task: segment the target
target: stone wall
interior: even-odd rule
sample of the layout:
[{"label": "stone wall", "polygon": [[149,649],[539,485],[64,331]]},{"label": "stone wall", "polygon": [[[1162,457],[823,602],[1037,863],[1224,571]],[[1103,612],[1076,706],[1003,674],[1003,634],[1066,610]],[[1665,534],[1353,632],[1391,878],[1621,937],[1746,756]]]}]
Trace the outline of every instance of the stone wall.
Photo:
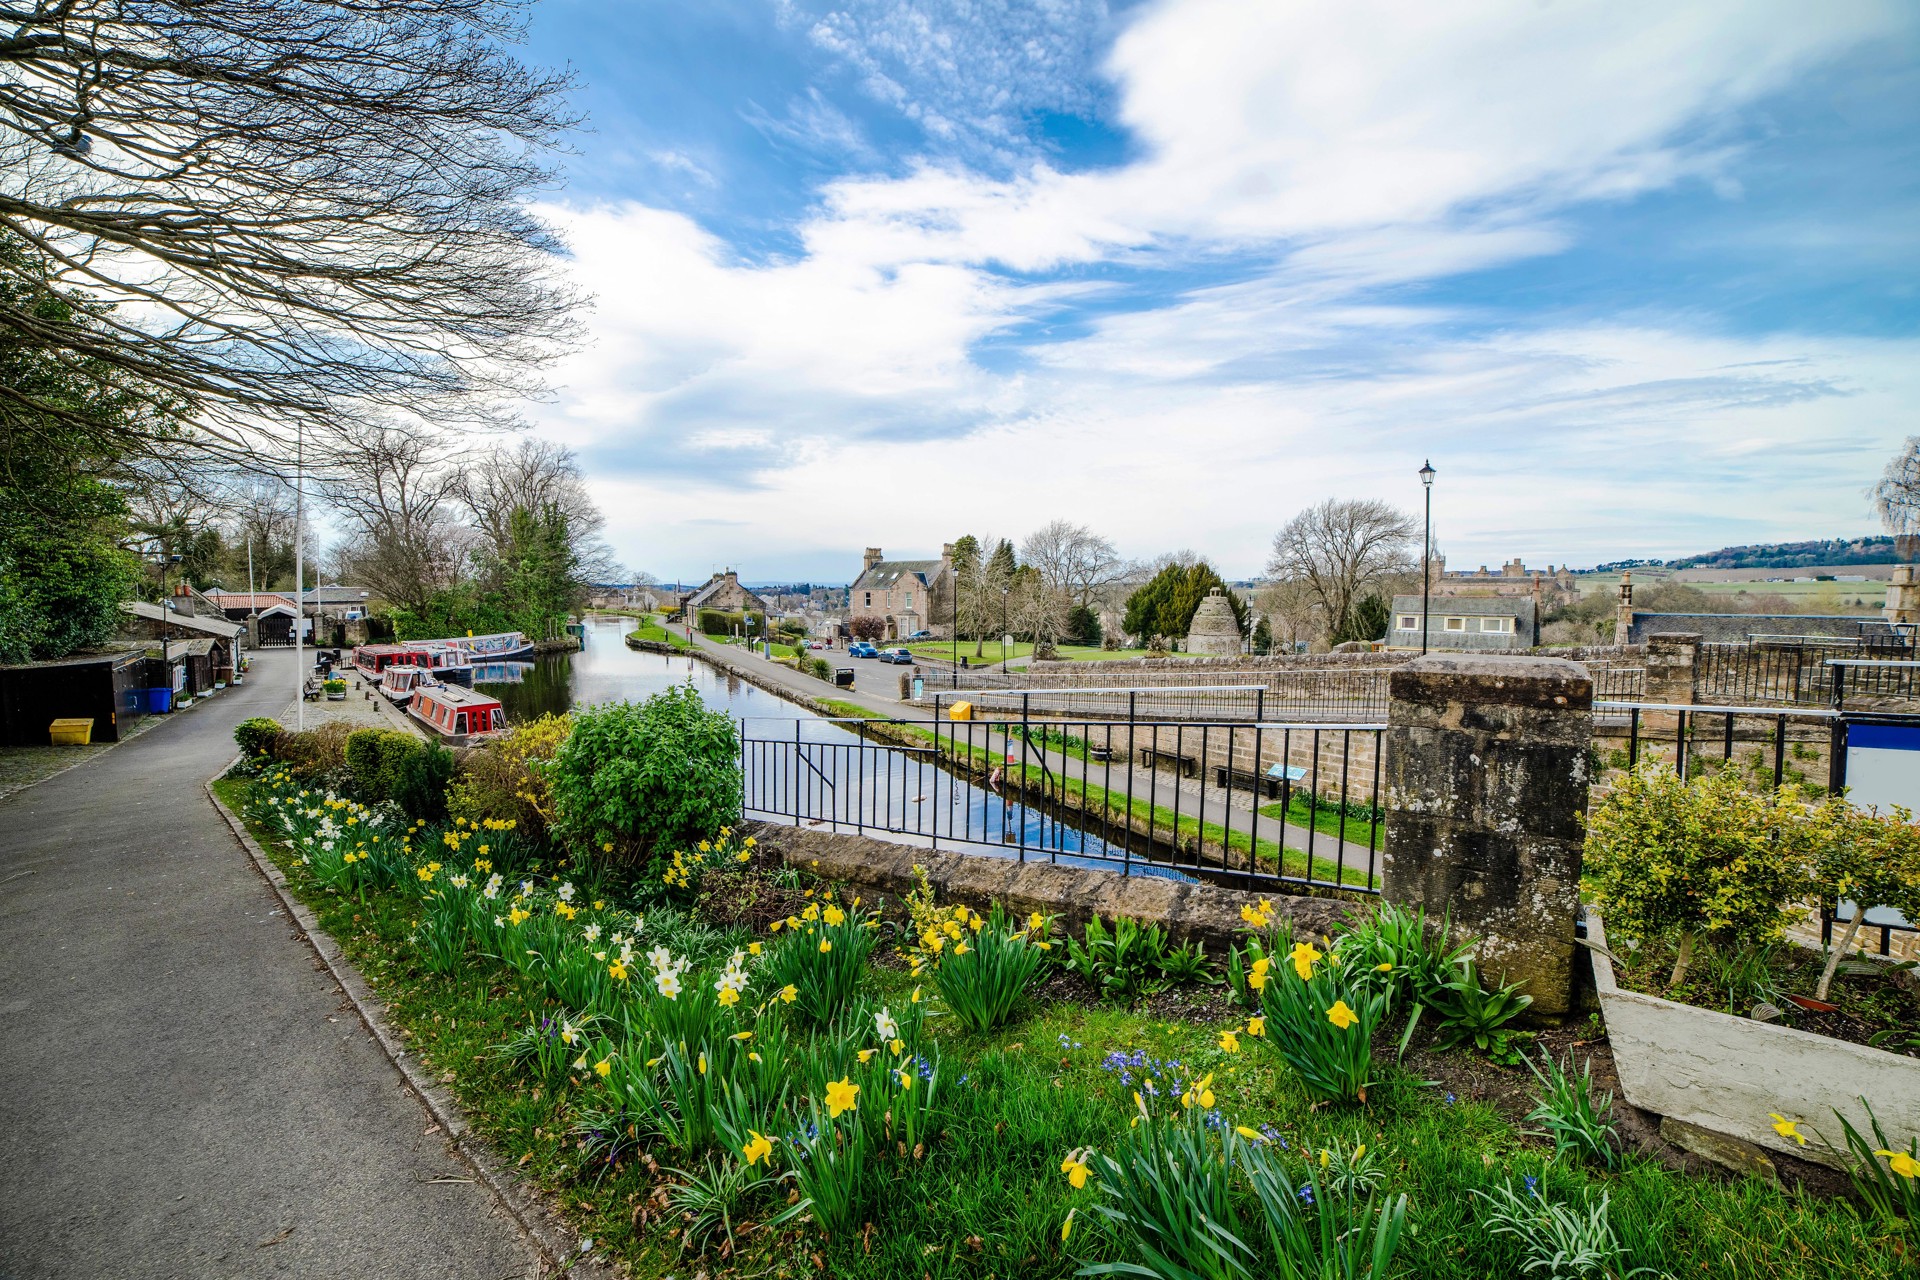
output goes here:
[{"label": "stone wall", "polygon": [[[901,899],[915,887],[914,866],[924,867],[940,903],[963,903],[984,913],[997,901],[1022,918],[1033,910],[1059,916],[1061,925],[1078,935],[1095,913],[1109,920],[1119,915],[1165,926],[1173,942],[1201,941],[1216,958],[1241,940],[1244,928],[1239,909],[1264,896],[1151,876],[1126,876],[1117,872],[931,850],[842,833],[829,833],[767,823],[749,823],[754,838],[790,866],[869,894]],[[1293,921],[1297,929],[1317,935],[1330,933],[1357,908],[1340,900],[1267,894],[1280,915]]]}]

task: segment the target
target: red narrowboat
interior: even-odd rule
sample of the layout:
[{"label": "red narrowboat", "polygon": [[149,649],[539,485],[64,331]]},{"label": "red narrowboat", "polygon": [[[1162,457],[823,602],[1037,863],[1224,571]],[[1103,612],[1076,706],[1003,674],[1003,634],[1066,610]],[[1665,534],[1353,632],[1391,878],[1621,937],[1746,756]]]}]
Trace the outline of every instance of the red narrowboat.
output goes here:
[{"label": "red narrowboat", "polygon": [[463,746],[501,735],[506,729],[504,710],[498,699],[458,686],[436,685],[417,689],[408,708],[409,715],[432,731],[450,745]]}]

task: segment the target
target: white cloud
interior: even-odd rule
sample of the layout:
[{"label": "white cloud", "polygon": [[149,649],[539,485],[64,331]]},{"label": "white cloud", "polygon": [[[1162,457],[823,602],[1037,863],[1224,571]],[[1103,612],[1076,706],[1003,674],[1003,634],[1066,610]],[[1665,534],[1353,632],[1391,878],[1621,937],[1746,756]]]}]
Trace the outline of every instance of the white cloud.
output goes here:
[{"label": "white cloud", "polygon": [[[634,204],[559,211],[583,283],[599,297],[595,345],[560,373],[567,389],[543,423],[594,454],[622,555],[667,571],[713,558],[799,567],[810,550],[899,542],[931,549],[965,526],[1019,529],[1061,513],[1098,523],[1139,553],[1193,544],[1240,572],[1256,569],[1276,522],[1329,492],[1415,500],[1405,481],[1429,452],[1443,469],[1449,547],[1540,558],[1691,548],[1694,528],[1729,530],[1725,540],[1863,526],[1859,490],[1901,431],[1897,409],[1916,392],[1912,345],[1804,337],[1713,338],[1677,315],[1482,335],[1472,314],[1377,300],[1378,289],[1558,252],[1569,242],[1555,215],[1580,201],[1622,198],[1687,179],[1733,182],[1723,127],[1735,112],[1833,55],[1909,20],[1890,4],[1283,4],[1182,0],[1145,10],[1116,41],[1107,63],[1124,121],[1145,146],[1137,163],[1075,174],[1039,164],[1003,179],[932,161],[900,178],[844,178],[825,187],[790,260],[747,264],[684,216]],[[895,5],[864,23],[822,19],[815,38],[850,57],[882,95],[911,71],[922,114],[994,111],[970,76],[978,49]],[[1114,267],[1136,272],[1219,269],[1233,281],[1148,297],[1099,280]],[[744,526],[675,529],[736,500],[750,513]],[[995,371],[979,350],[989,340],[1020,346],[1014,372]],[[803,102],[789,116],[802,131],[841,127]],[[1039,341],[1019,329],[1068,322],[1076,336]],[[1044,76],[1054,55],[1038,49],[1019,75]]]}]

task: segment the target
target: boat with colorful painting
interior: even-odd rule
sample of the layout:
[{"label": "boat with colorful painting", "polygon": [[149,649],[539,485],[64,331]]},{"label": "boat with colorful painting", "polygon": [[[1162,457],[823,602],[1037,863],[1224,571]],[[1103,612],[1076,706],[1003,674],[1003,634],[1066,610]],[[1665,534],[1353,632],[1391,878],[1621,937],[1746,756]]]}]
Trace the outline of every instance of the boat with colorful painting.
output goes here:
[{"label": "boat with colorful painting", "polygon": [[506,727],[504,709],[498,700],[464,687],[438,684],[417,688],[408,709],[409,715],[451,746],[465,746],[502,735]]},{"label": "boat with colorful painting", "polygon": [[473,682],[473,661],[469,653],[452,640],[404,642],[404,647],[419,656],[420,662],[438,681],[471,686]]},{"label": "boat with colorful painting", "polygon": [[534,661],[536,655],[534,644],[521,632],[514,631],[487,635],[415,640],[406,642],[407,648],[428,649],[450,646],[460,650],[469,662]]},{"label": "boat with colorful painting", "polygon": [[405,646],[393,644],[364,644],[355,647],[352,658],[352,665],[368,680],[377,682],[381,680],[385,671],[391,666],[417,667],[426,665],[419,654]]}]

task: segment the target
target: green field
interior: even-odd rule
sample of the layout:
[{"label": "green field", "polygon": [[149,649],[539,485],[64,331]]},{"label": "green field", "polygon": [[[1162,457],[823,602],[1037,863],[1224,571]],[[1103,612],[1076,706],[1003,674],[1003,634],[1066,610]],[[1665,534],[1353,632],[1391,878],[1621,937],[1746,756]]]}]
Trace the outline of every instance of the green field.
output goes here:
[{"label": "green field", "polygon": [[[1714,597],[1736,597],[1744,593],[1750,600],[1770,595],[1785,598],[1798,612],[1842,614],[1879,611],[1885,603],[1885,581],[1835,582],[1704,581],[1692,576],[1713,571],[1686,571],[1684,577],[1662,570],[1635,569],[1632,578],[1637,589],[1675,581]],[[1587,575],[1578,579],[1584,596],[1602,592],[1610,597],[1617,592],[1622,574]],[[1800,571],[1780,570],[1784,576]]]},{"label": "green field", "polygon": [[[1141,649],[1104,650],[1097,646],[1059,645],[1056,649],[1056,657],[1061,660],[1086,662],[1115,660],[1147,656],[1148,650]],[[959,654],[967,659],[970,666],[997,665],[1002,661],[1002,645],[996,640],[977,645],[974,641],[962,640],[958,647]],[[953,660],[955,649],[952,641],[923,641],[906,646],[917,656],[949,661]],[[1012,666],[1023,666],[1025,660],[1031,657],[1033,645],[1025,642],[1017,642],[1006,650],[1006,659]]]}]

